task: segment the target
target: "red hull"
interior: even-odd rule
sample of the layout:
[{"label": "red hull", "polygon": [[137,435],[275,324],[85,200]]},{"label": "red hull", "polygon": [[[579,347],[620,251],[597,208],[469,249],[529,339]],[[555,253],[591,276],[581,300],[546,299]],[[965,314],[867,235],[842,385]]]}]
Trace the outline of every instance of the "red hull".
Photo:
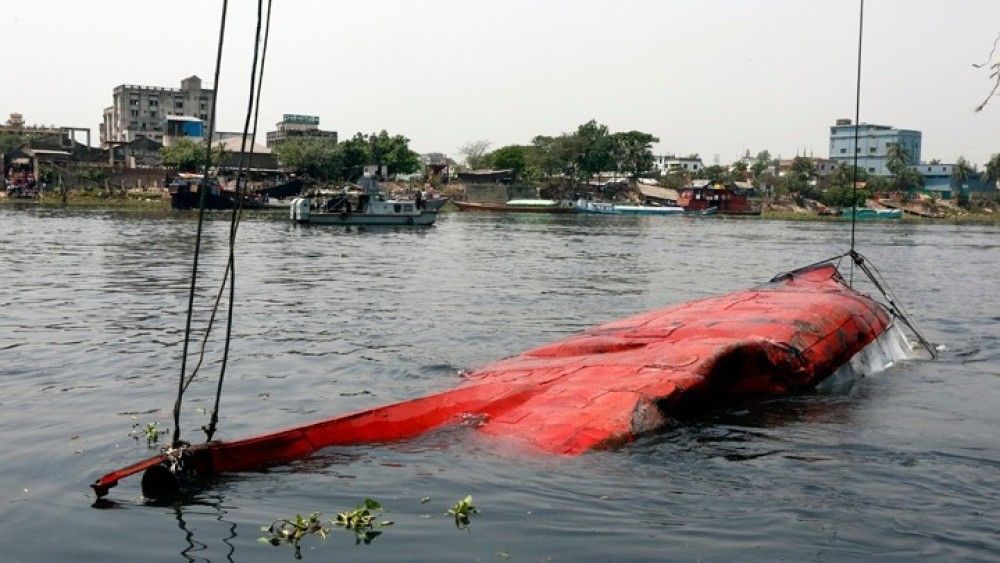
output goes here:
[{"label": "red hull", "polygon": [[[244,440],[203,444],[191,447],[191,466],[200,473],[250,470],[302,458],[324,447],[395,441],[414,437],[436,428],[473,419],[479,432],[524,443],[544,452],[573,455],[630,441],[637,435],[664,427],[673,409],[706,406],[730,398],[777,395],[810,387],[831,374],[889,327],[891,316],[880,304],[847,288],[834,266],[824,265],[793,273],[756,288],[652,311],[595,327],[579,335],[488,365],[471,373],[463,385],[441,393]],[[165,460],[159,456],[102,477],[93,487],[102,495],[119,480]]]}]

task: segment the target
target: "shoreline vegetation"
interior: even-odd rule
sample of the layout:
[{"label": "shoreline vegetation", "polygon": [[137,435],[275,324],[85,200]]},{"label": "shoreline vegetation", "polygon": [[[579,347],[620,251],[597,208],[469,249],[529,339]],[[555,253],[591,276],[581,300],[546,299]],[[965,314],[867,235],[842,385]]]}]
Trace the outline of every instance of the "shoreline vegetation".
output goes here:
[{"label": "shoreline vegetation", "polygon": [[[157,190],[131,191],[126,194],[97,194],[87,191],[70,190],[64,199],[60,193],[47,194],[37,199],[19,199],[0,196],[0,206],[8,208],[35,208],[126,212],[175,214],[182,216],[194,214],[193,210],[180,211],[171,209],[169,197]],[[996,225],[1000,225],[1000,213],[987,207],[979,209],[944,208],[943,217],[922,217],[906,213],[896,221],[908,224]],[[763,211],[759,216],[740,218],[744,220],[755,220],[841,222],[849,220],[845,217],[817,214],[814,210],[767,201],[757,202],[762,205]],[[284,208],[268,209],[248,209],[244,211],[246,217],[276,217],[285,212]],[[211,212],[206,216],[210,218],[228,218],[229,210],[221,213]],[[449,203],[442,212],[457,212],[457,207]],[[719,215],[706,218],[725,217]]]}]

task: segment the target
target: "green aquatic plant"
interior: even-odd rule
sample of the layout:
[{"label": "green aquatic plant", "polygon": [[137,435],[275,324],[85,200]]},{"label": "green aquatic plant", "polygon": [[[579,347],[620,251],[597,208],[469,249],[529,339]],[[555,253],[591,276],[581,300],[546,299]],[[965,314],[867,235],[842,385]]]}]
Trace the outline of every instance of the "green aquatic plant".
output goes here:
[{"label": "green aquatic plant", "polygon": [[[325,526],[320,512],[314,512],[307,516],[296,514],[293,518],[275,520],[271,525],[259,528],[265,534],[257,541],[275,546],[286,544],[294,546],[296,559],[301,559],[301,541],[308,536],[317,535],[325,541],[331,528]],[[393,525],[392,521],[377,521],[377,513],[382,510],[381,504],[371,499],[367,499],[352,510],[339,513],[330,523],[334,526],[350,530],[355,533],[356,544],[369,544],[383,532],[373,528]]]},{"label": "green aquatic plant", "polygon": [[294,557],[301,560],[301,540],[310,535],[317,535],[325,540],[330,529],[323,526],[320,512],[314,512],[307,516],[297,514],[291,519],[278,519],[269,526],[259,528],[265,535],[259,538],[258,541],[276,546],[283,544],[293,545],[295,551]]},{"label": "green aquatic plant", "polygon": [[471,495],[467,495],[466,497],[458,501],[452,508],[448,510],[447,514],[454,517],[456,527],[462,530],[467,529],[470,522],[471,515],[479,513],[476,507],[473,503],[473,499]]},{"label": "green aquatic plant", "polygon": [[137,441],[143,436],[147,442],[147,446],[151,447],[159,441],[160,436],[167,433],[170,429],[161,426],[156,422],[151,422],[144,425],[138,422],[132,425],[132,429],[128,435]]},{"label": "green aquatic plant", "polygon": [[378,536],[383,532],[374,529],[376,525],[380,527],[392,525],[393,521],[386,521],[376,522],[377,513],[382,510],[381,504],[367,497],[363,503],[358,505],[352,510],[338,513],[333,523],[335,526],[354,531],[356,538],[356,544],[361,543],[368,545]]}]

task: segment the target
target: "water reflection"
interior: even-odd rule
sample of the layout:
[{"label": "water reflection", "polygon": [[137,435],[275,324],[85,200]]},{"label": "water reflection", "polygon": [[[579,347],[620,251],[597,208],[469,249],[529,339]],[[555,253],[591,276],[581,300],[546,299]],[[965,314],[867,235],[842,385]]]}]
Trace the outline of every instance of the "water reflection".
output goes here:
[{"label": "water reflection", "polygon": [[[214,560],[209,555],[210,549],[209,542],[217,538],[225,545],[222,555],[228,562],[233,563],[236,549],[233,542],[237,537],[237,524],[226,519],[231,508],[224,505],[225,499],[221,493],[200,492],[198,495],[182,502],[175,502],[170,506],[179,528],[182,532],[185,544],[179,553],[183,558],[192,563],[199,561],[210,563]],[[206,541],[199,540],[197,531],[188,524],[187,519],[193,516],[199,521],[204,521],[202,517],[207,515],[222,525],[226,532],[224,536],[220,536],[216,530],[207,531],[202,534]],[[196,511],[195,507],[211,509],[208,513]]]}]

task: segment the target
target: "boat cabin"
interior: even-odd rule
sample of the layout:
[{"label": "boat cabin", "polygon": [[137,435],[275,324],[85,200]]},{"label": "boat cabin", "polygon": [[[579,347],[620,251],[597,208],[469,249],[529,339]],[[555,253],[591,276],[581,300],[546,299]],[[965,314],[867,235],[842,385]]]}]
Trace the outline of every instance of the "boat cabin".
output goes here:
[{"label": "boat cabin", "polygon": [[706,180],[695,180],[681,192],[678,202],[679,206],[690,212],[702,212],[714,210],[723,214],[759,214],[760,210],[753,207],[748,199],[753,190],[732,185],[718,184],[713,184]]}]

